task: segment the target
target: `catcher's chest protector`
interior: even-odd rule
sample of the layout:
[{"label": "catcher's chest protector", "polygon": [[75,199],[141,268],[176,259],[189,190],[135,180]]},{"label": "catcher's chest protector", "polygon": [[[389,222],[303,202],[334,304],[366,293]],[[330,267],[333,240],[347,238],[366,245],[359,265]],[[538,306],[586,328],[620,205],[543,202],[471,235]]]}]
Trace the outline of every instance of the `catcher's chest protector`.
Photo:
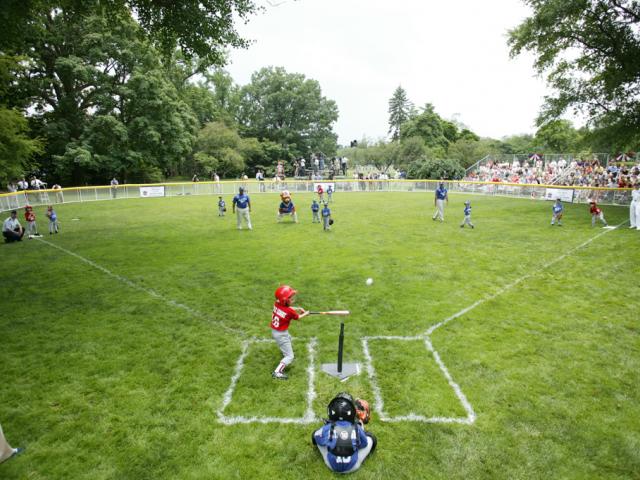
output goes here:
[{"label": "catcher's chest protector", "polygon": [[354,425],[345,426],[335,425],[335,423],[332,427],[330,440],[332,445],[334,440],[336,445],[329,449],[329,452],[337,456],[345,457],[352,456],[357,449],[356,443],[357,439],[357,431]]}]

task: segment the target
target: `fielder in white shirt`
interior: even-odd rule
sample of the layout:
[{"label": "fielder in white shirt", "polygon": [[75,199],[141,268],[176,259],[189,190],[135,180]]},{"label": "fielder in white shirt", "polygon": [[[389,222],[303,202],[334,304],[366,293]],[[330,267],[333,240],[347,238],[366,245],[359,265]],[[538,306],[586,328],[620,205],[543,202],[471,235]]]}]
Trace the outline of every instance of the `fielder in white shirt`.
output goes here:
[{"label": "fielder in white shirt", "polygon": [[640,184],[636,184],[632,193],[632,200],[630,206],[630,228],[635,228],[640,231]]}]

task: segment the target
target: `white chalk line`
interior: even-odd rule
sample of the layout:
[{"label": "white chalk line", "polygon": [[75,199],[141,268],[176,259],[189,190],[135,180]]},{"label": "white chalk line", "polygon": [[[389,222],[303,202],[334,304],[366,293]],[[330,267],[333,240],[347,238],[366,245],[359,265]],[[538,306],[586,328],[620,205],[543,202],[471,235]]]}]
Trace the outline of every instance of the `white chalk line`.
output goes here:
[{"label": "white chalk line", "polygon": [[[476,416],[473,409],[458,385],[452,378],[446,367],[435,350],[434,350],[427,336],[423,335],[419,336],[375,336],[365,337],[361,338],[367,371],[374,397],[373,408],[378,415],[381,421],[393,423],[402,422],[443,423],[471,424],[475,422]],[[373,359],[369,349],[369,340],[398,341],[424,341],[426,347],[431,353],[450,386],[467,414],[467,417],[453,417],[437,416],[427,417],[419,414],[411,413],[404,415],[391,416],[384,410],[384,402],[373,363]]]},{"label": "white chalk line", "polygon": [[558,257],[548,262],[540,267],[534,272],[526,274],[500,289],[494,293],[487,296],[477,301],[442,321],[430,327],[424,334],[430,336],[434,331],[453,320],[464,315],[478,306],[496,298],[524,281],[555,264],[561,261],[572,254],[588,245],[600,237],[618,228],[628,222],[625,221],[611,229],[605,230],[575,247],[574,247]]},{"label": "white chalk line", "polygon": [[128,286],[134,289],[145,293],[173,307],[184,310],[191,315],[198,318],[203,319],[222,328],[230,333],[244,337],[248,336],[244,332],[230,327],[219,321],[215,320],[204,314],[188,306],[166,297],[155,290],[141,286],[130,280],[109,270],[106,268],[76,253],[38,237],[39,241],[44,243],[65,253],[70,256],[74,257],[107,275]]},{"label": "white chalk line", "polygon": [[[303,417],[295,418],[263,416],[225,416],[224,411],[231,402],[235,390],[243,369],[246,356],[252,343],[262,343],[273,342],[273,340],[267,339],[257,339],[245,340],[242,346],[242,350],[237,362],[236,367],[228,388],[223,397],[220,407],[217,412],[218,422],[227,425],[258,423],[265,424],[275,423],[286,424],[309,424],[318,422],[319,418],[315,414],[313,410],[313,402],[316,396],[315,387],[315,363],[317,340],[315,337],[311,337],[307,344],[308,362],[309,364],[306,370],[308,377],[308,383],[306,403],[306,410]],[[269,380],[275,382],[279,382],[282,380],[273,380]]]},{"label": "white chalk line", "polygon": [[[431,334],[437,329],[455,319],[464,315],[478,306],[499,296],[530,277],[564,259],[578,250],[583,248],[601,236],[624,225],[626,221],[610,229],[605,230],[545,264],[535,272],[523,276],[503,287],[495,293],[477,301],[429,328],[423,335],[413,336],[371,336],[362,338],[363,350],[366,362],[366,367],[374,395],[374,409],[378,414],[381,420],[389,422],[396,422],[409,421],[429,423],[457,423],[470,425],[474,423],[477,417],[470,403],[459,386],[454,380],[444,363],[430,341]],[[433,357],[467,414],[467,418],[449,417],[427,417],[413,413],[391,417],[384,411],[384,403],[373,365],[373,360],[369,351],[368,340],[407,341],[424,340],[427,349],[432,353]]]}]

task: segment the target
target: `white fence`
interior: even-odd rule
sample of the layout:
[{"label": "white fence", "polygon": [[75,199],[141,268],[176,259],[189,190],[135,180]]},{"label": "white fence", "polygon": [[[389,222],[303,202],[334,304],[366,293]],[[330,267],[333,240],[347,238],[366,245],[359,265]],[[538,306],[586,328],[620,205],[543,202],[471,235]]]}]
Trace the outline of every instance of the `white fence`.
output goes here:
[{"label": "white fence", "polygon": [[[253,181],[225,181],[223,182],[171,183],[147,185],[121,185],[116,188],[106,186],[67,188],[60,190],[30,190],[13,193],[0,194],[0,211],[7,211],[23,207],[28,204],[33,206],[98,201],[105,201],[162,196],[171,197],[180,197],[206,195],[234,195],[242,185],[250,194],[279,192],[286,189],[293,193],[314,192],[314,181],[261,182]],[[617,205],[629,205],[631,197],[631,189],[620,189],[585,187],[569,187],[554,185],[537,185],[462,181],[445,181],[446,187],[452,192],[524,198],[543,199],[553,189],[564,189],[570,191],[573,202],[588,203],[592,198],[602,204]],[[334,180],[335,192],[433,192],[438,186],[439,180],[354,180]]]}]

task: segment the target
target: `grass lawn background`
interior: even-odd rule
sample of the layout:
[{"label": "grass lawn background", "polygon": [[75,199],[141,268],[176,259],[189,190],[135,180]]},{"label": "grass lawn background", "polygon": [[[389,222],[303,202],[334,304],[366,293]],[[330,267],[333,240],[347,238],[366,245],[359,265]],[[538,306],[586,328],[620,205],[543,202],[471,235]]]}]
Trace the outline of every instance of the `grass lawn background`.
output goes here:
[{"label": "grass lawn background", "polygon": [[[59,206],[61,234],[43,239],[110,271],[113,275],[38,240],[1,246],[0,421],[11,444],[28,447],[26,453],[0,465],[0,478],[148,479],[169,478],[333,478],[308,439],[316,425],[252,424],[223,426],[216,417],[245,339],[270,337],[269,323],[274,291],[282,282],[299,289],[298,305],[311,309],[348,309],[345,360],[365,362],[360,337],[376,335],[422,335],[429,327],[530,273],[531,277],[435,331],[430,340],[478,415],[474,425],[381,422],[375,413],[370,428],[378,437],[379,447],[353,478],[631,478],[640,476],[640,358],[639,321],[640,235],[624,227],[601,236],[544,270],[540,268],[604,231],[591,226],[587,205],[567,205],[563,228],[550,226],[551,202],[452,194],[444,223],[432,222],[433,193],[335,193],[334,228],[329,233],[311,222],[311,194],[294,194],[301,224],[275,223],[276,194],[252,194],[254,231],[236,231],[234,215],[217,218],[216,197],[123,200]],[[320,419],[331,396],[344,389],[373,403],[372,387],[365,372],[343,384],[319,371],[319,364],[335,361],[339,321],[337,317],[308,317],[291,326],[296,357],[288,382],[275,382],[269,375],[281,356],[273,343],[252,344],[226,415],[302,417],[307,405],[307,341],[317,338],[314,412]],[[370,348],[386,409],[390,415],[464,416],[463,408],[421,342],[371,341]],[[464,200],[472,200],[474,229],[459,229]],[[628,219],[628,209],[605,207],[605,217],[614,226]],[[43,208],[36,208],[41,233],[47,230]]]}]

